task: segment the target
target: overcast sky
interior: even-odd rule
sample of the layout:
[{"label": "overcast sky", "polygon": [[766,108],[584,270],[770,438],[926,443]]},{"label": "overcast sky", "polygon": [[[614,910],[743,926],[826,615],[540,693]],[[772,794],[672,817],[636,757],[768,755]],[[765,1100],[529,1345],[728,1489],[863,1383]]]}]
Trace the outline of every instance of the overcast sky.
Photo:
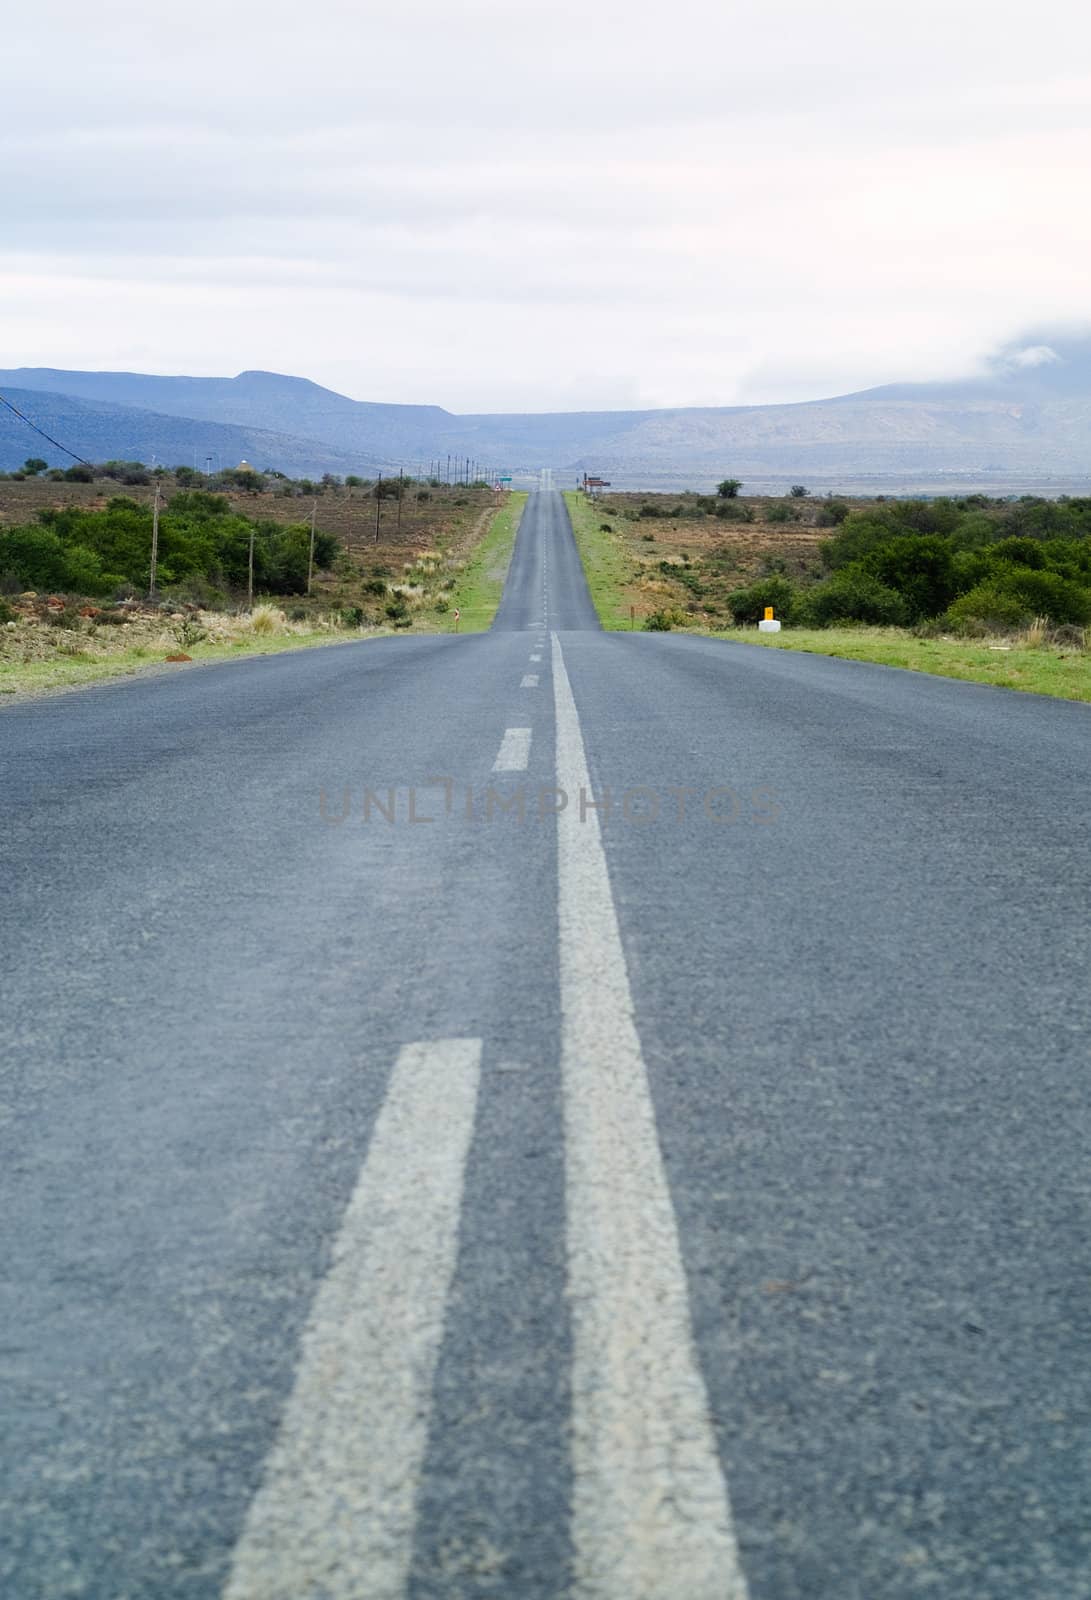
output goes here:
[{"label": "overcast sky", "polygon": [[1091,320],[1091,9],[1069,0],[624,0],[309,0],[199,0],[163,8],[151,0],[38,0],[6,17],[0,201],[0,363],[209,374],[261,368],[302,374],[359,398],[440,403],[458,411],[712,404],[805,398],[896,380],[961,374],[1025,327]]}]

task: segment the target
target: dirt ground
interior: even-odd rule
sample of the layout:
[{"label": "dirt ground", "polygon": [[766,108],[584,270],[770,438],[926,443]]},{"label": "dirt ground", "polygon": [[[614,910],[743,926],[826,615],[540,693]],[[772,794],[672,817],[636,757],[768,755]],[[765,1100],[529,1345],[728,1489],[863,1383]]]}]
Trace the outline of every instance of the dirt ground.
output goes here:
[{"label": "dirt ground", "polygon": [[[817,525],[826,502],[817,498],[741,497],[731,503],[732,521],[716,516],[711,497],[610,493],[596,499],[596,513],[618,538],[633,568],[625,592],[640,616],[655,610],[685,612],[694,622],[715,624],[729,614],[727,595],[763,576],[780,575],[796,580],[820,575],[820,546],[836,529]],[[768,519],[784,515],[791,519],[783,522]],[[853,501],[854,510],[867,503]]]}]

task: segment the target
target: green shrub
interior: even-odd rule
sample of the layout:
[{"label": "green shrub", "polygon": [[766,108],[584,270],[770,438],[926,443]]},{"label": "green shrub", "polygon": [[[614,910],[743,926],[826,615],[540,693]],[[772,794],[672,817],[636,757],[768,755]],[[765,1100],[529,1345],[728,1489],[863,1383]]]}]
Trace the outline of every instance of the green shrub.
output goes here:
[{"label": "green shrub", "polygon": [[645,620],[643,626],[644,631],[671,631],[679,621],[679,614],[673,610],[662,609],[652,612]]},{"label": "green shrub", "polygon": [[873,574],[856,567],[850,567],[801,595],[797,611],[797,620],[816,627],[830,626],[842,621],[854,621],[877,625],[904,625],[908,619],[906,607],[901,597],[895,590],[880,582]]},{"label": "green shrub", "polygon": [[983,583],[955,599],[944,616],[944,622],[959,631],[973,631],[974,624],[999,628],[1016,628],[1028,621],[1032,613],[1025,603],[1015,593],[1007,592],[990,583]]},{"label": "green shrub", "polygon": [[362,589],[365,594],[376,596],[380,596],[385,595],[387,586],[385,580],[380,577],[373,577],[364,581],[362,585]]},{"label": "green shrub", "polygon": [[843,522],[839,532],[823,543],[821,550],[822,558],[826,566],[834,570],[862,559],[870,550],[890,540],[897,532],[889,511],[852,512]]},{"label": "green shrub", "polygon": [[435,603],[434,609],[438,613],[445,613],[449,611],[450,607],[449,601],[445,598],[441,597]]},{"label": "green shrub", "polygon": [[784,524],[799,520],[799,511],[794,506],[778,501],[770,501],[764,507],[764,519],[767,524]]},{"label": "green shrub", "polygon": [[363,609],[358,606],[344,608],[341,614],[341,619],[344,626],[352,628],[358,628],[364,625],[366,619]]},{"label": "green shrub", "polygon": [[783,577],[773,576],[758,581],[746,588],[735,591],[728,595],[727,602],[735,622],[739,625],[753,624],[762,619],[766,607],[773,606],[775,616],[786,623],[792,622],[797,602],[796,592],[790,581]]},{"label": "green shrub", "polygon": [[1054,572],[1014,567],[998,571],[992,581],[998,592],[1016,597],[1022,604],[1026,615],[1047,617],[1054,624],[1073,624],[1083,626],[1091,621],[1091,589]]},{"label": "green shrub", "polygon": [[821,505],[816,518],[817,525],[824,528],[839,526],[844,522],[851,512],[851,508],[846,502],[837,500],[828,500]]},{"label": "green shrub", "polygon": [[907,535],[895,538],[874,547],[863,556],[860,565],[888,588],[897,592],[902,598],[908,619],[912,621],[942,613],[956,594],[955,569],[949,542],[940,537]]},{"label": "green shrub", "polygon": [[744,523],[753,523],[755,519],[754,507],[742,503],[735,499],[726,499],[719,502],[716,506],[714,515],[720,520]]}]

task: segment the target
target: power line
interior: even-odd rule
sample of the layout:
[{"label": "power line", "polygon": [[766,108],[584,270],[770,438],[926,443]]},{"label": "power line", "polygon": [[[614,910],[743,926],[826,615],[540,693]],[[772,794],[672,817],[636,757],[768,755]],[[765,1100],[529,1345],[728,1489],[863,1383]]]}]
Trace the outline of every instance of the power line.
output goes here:
[{"label": "power line", "polygon": [[28,425],[31,429],[48,442],[79,463],[89,467],[93,465],[48,434],[1,394],[0,402],[17,417]]}]

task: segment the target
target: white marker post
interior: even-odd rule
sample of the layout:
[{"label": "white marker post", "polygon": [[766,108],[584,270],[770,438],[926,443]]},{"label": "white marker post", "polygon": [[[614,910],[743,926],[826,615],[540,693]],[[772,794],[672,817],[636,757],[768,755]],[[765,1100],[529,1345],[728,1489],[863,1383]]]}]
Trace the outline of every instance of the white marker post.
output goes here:
[{"label": "white marker post", "polygon": [[770,633],[780,632],[782,623],[774,618],[774,609],[770,606],[765,607],[764,619],[759,621],[758,626],[759,631]]}]

